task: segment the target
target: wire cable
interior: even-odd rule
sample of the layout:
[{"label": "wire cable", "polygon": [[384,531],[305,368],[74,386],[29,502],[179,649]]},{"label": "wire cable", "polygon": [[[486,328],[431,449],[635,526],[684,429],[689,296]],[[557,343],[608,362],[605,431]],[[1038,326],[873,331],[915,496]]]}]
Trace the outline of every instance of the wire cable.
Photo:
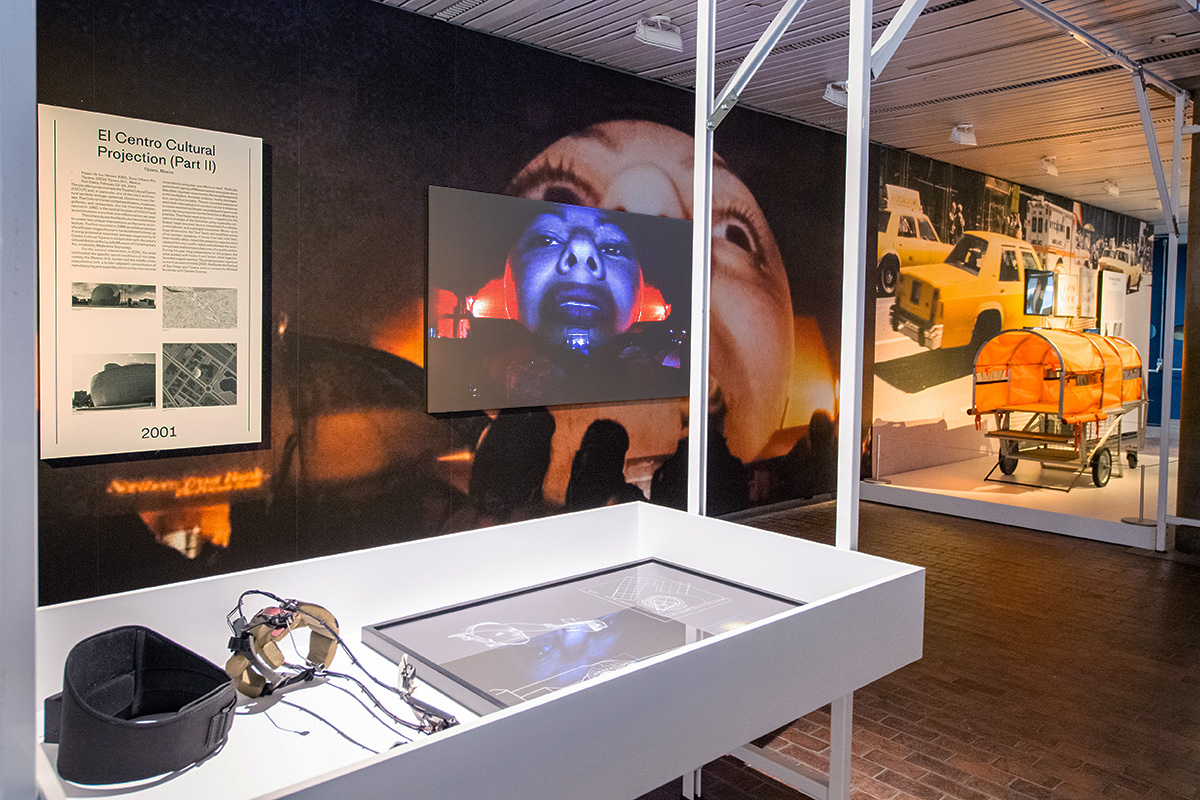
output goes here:
[{"label": "wire cable", "polygon": [[323,674],[332,677],[348,680],[356,684],[360,689],[372,702],[376,707],[397,723],[413,730],[420,731],[424,729],[422,725],[405,720],[397,716],[381,703],[363,682],[352,676],[344,673],[334,672],[326,670]]},{"label": "wire cable", "polygon": [[[385,707],[367,688],[362,682],[344,673],[333,673],[310,664],[308,669],[315,670],[316,676],[327,675],[353,680],[378,708],[399,724],[428,734],[458,724],[454,717],[411,697],[409,693],[378,678],[361,663],[336,629],[323,619],[300,607],[300,600],[286,599],[265,590],[249,589],[240,594],[236,607],[227,614],[227,623],[235,637],[242,637],[250,628],[269,623],[263,621],[250,626],[246,621],[243,608],[245,598],[252,595],[259,595],[275,601],[283,612],[302,615],[313,621],[327,632],[347,655],[353,665],[375,684],[387,690],[404,701],[421,721],[417,724],[411,723],[397,716]],[[304,673],[300,673],[285,680],[279,687],[296,682]],[[311,674],[301,679],[311,679]]]},{"label": "wire cable", "polygon": [[315,718],[332,729],[343,738],[355,745],[373,754],[378,754],[379,752],[359,742],[347,734],[331,722],[319,714],[305,707],[287,700],[281,697],[278,701],[279,703],[299,710]]},{"label": "wire cable", "polygon": [[[348,695],[358,703],[365,710],[369,713],[371,717],[382,725],[390,732],[400,737],[406,743],[410,743],[412,740],[407,733],[395,727],[387,722],[376,710],[371,708],[364,700],[348,688],[339,685],[335,683],[328,683],[330,687],[338,690]],[[380,707],[388,716],[395,718],[390,712]],[[415,728],[419,731],[419,727]]]}]

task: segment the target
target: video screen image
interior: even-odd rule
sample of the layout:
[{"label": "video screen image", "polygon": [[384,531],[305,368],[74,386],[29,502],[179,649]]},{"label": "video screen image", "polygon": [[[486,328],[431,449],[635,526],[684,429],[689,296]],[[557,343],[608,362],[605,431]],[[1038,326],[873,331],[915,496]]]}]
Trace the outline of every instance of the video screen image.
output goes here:
[{"label": "video screen image", "polygon": [[480,714],[524,702],[615,671],[654,656],[797,607],[800,603],[662,562],[651,560],[364,628],[363,641],[392,659],[406,653],[418,666],[418,675]]},{"label": "video screen image", "polygon": [[689,221],[430,186],[426,358],[429,412],[443,412],[677,397],[687,396],[691,277],[691,225]]},{"label": "video screen image", "polygon": [[1025,287],[1025,306],[1024,311],[1025,315],[1048,316],[1054,314],[1055,280],[1055,273],[1047,271],[1032,271],[1026,272]]}]

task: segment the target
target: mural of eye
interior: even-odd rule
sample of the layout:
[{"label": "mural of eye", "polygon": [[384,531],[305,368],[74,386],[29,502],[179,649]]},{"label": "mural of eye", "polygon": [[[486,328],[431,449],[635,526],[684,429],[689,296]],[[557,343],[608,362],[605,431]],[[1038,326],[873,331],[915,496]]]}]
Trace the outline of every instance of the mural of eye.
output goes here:
[{"label": "mural of eye", "polygon": [[541,195],[541,199],[552,202],[579,205],[585,204],[583,200],[574,188],[560,184],[545,187]]},{"label": "mural of eye", "polygon": [[552,164],[544,158],[527,166],[514,180],[509,189],[509,193],[516,196],[574,205],[591,206],[596,205],[596,191],[570,164]]},{"label": "mural of eye", "polygon": [[713,237],[717,239],[723,238],[748,253],[755,254],[756,250],[753,238],[747,226],[739,221],[731,219],[713,223]]}]

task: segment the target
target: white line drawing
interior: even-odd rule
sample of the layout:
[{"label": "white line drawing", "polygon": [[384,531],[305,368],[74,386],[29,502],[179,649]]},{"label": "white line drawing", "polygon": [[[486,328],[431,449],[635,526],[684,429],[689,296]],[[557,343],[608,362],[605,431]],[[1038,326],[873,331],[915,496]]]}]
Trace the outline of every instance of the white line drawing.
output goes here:
[{"label": "white line drawing", "polygon": [[561,623],[510,623],[482,622],[471,625],[460,633],[450,634],[448,638],[458,638],[465,641],[481,643],[490,648],[503,647],[526,644],[535,636],[548,632],[561,630],[598,632],[609,627],[606,623],[598,619],[580,620],[564,618]]},{"label": "white line drawing", "polygon": [[631,575],[583,588],[584,592],[604,598],[624,607],[644,613],[656,618],[671,620],[725,603],[731,602],[730,598],[697,588],[689,582],[651,575]]},{"label": "white line drawing", "polygon": [[660,594],[653,594],[641,600],[641,604],[655,613],[661,616],[666,616],[686,610],[687,604],[684,599],[676,595]]},{"label": "white line drawing", "polygon": [[582,680],[590,680],[600,676],[623,668],[637,661],[633,659],[606,659],[590,665]]},{"label": "white line drawing", "polygon": [[626,652],[616,656],[588,664],[582,664],[547,678],[519,688],[509,690],[501,689],[491,691],[493,695],[499,697],[515,697],[523,701],[554,692],[577,683],[593,679],[636,663],[639,659]]}]

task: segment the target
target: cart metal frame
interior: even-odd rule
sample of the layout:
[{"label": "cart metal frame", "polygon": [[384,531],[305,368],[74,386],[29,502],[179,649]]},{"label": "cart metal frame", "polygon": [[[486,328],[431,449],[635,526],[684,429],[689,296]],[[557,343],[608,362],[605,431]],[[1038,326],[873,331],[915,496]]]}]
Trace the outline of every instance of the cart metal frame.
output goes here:
[{"label": "cart metal frame", "polygon": [[[1119,457],[1114,460],[1112,451],[1124,449],[1127,463],[1131,469],[1136,467],[1139,452],[1145,447],[1146,400],[1142,398],[1106,412],[1106,419],[1071,424],[1063,421],[1061,409],[1057,415],[1041,410],[1015,408],[995,410],[996,429],[985,432],[985,437],[999,440],[1000,451],[997,461],[984,480],[1070,492],[1086,470],[1091,469],[1093,482],[1098,488],[1106,485],[1112,473],[1115,460],[1117,477],[1123,476],[1123,466]],[[1071,482],[1066,488],[1043,483],[1031,484],[991,477],[998,468],[1005,475],[1011,475],[1021,459],[1039,462],[1045,466],[1071,469],[1075,472]],[[1121,423],[1128,416],[1135,413],[1137,422],[1136,431],[1121,432]],[[1013,429],[1013,414],[1030,414],[1022,428]]]}]

